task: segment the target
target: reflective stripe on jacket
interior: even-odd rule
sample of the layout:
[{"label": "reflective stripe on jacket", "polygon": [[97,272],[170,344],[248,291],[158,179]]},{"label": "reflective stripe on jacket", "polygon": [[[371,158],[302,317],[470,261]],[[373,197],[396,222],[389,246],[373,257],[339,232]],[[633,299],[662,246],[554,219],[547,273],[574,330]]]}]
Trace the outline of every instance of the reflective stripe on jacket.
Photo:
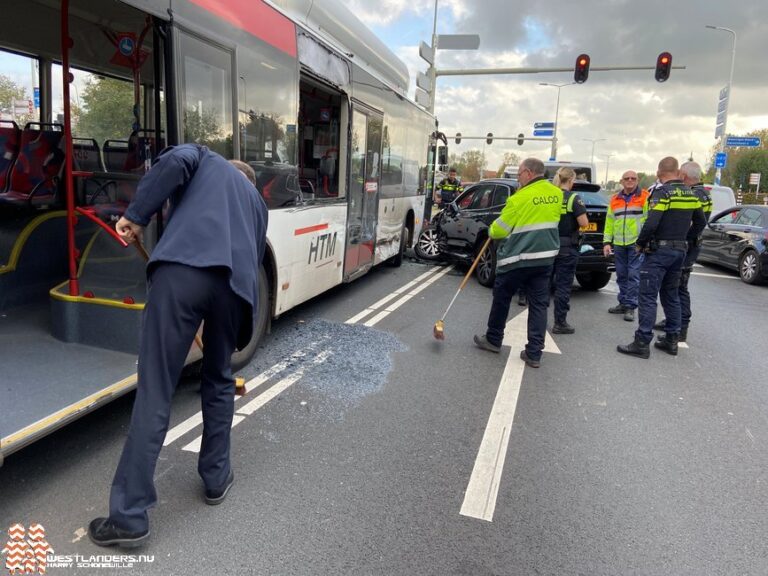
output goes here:
[{"label": "reflective stripe on jacket", "polygon": [[497,240],[503,239],[497,250],[497,273],[503,273],[516,268],[552,265],[560,247],[558,228],[563,197],[562,190],[542,178],[529,183],[507,199],[505,206],[500,215],[490,226],[489,234],[492,239]]},{"label": "reflective stripe on jacket", "polygon": [[649,192],[644,189],[636,188],[634,192],[628,196],[621,192],[612,196],[610,200],[604,228],[604,243],[625,246],[631,245],[635,243],[648,214],[648,204]]}]

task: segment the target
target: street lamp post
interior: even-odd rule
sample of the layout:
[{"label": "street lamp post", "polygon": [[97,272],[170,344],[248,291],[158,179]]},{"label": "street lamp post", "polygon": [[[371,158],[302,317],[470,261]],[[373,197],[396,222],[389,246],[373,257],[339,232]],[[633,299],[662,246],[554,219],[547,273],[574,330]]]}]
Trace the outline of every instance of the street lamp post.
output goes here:
[{"label": "street lamp post", "polygon": [[604,156],[606,161],[606,168],[605,181],[604,183],[607,188],[608,180],[608,176],[609,168],[610,158],[616,154],[608,154]]},{"label": "street lamp post", "polygon": [[560,90],[563,87],[572,85],[577,84],[574,82],[564,84],[542,83],[538,84],[542,86],[547,86],[556,87],[557,89],[556,111],[555,120],[551,150],[551,156],[552,160],[556,160],[557,150],[557,140],[558,120],[559,112]]},{"label": "street lamp post", "polygon": [[595,145],[598,142],[602,141],[606,141],[608,140],[604,138],[596,139],[583,138],[582,140],[591,142],[592,143],[591,164],[594,165]]},{"label": "street lamp post", "polygon": [[[719,151],[723,153],[727,137],[727,126],[728,108],[731,96],[731,91],[735,64],[736,48],[736,31],[724,27],[709,25],[704,26],[709,29],[726,31],[732,35],[732,55],[728,86],[728,92],[725,107],[725,113],[723,122],[722,135],[720,140]],[[720,185],[722,168],[717,168],[715,178],[715,184]]]}]

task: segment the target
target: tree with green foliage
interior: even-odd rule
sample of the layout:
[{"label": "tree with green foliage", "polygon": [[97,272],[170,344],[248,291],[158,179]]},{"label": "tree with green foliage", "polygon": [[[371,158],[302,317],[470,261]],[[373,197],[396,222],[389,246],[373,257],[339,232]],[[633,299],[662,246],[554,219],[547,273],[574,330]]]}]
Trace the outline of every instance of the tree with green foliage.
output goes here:
[{"label": "tree with green foliage", "polygon": [[[754,173],[761,173],[761,189],[765,190],[768,186],[768,127],[749,132],[746,136],[751,137],[760,137],[761,145],[755,148],[725,148],[728,155],[727,165],[722,171],[721,184],[730,187],[734,190],[743,189],[745,193],[749,193],[750,188],[754,191],[754,186],[750,187],[749,183],[749,174]],[[714,157],[719,150],[715,145],[710,151],[708,162],[710,166],[705,178],[706,182],[713,182],[716,170],[714,166]],[[744,202],[748,202],[746,195]],[[748,201],[755,201],[753,197]]]},{"label": "tree with green foliage", "polygon": [[82,107],[79,113],[75,136],[86,138],[94,138],[100,144],[109,139],[118,139],[127,140],[132,130],[132,126],[135,120],[133,114],[134,98],[133,85],[127,81],[104,77],[93,77],[86,82],[80,98]]},{"label": "tree with green foliage", "polygon": [[462,181],[467,182],[475,182],[480,180],[483,167],[485,164],[485,155],[479,150],[469,150],[458,156],[455,154],[451,154],[449,164],[450,166],[455,168]]},{"label": "tree with green foliage", "polygon": [[[26,92],[26,88],[17,84],[13,79],[6,75],[0,74],[0,112],[12,116],[13,100],[30,100]],[[30,119],[27,113],[16,118],[17,124],[22,125]]]}]

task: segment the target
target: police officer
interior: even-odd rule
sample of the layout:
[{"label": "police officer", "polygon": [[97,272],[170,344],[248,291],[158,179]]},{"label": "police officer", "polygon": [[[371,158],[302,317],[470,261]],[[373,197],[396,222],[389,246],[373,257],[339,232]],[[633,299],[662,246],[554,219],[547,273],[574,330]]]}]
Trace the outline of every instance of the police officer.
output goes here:
[{"label": "police officer", "polygon": [[563,190],[563,200],[558,230],[559,234],[560,249],[554,263],[554,324],[552,332],[558,334],[573,334],[576,329],[566,321],[567,314],[570,309],[569,303],[573,281],[579,258],[579,229],[588,226],[588,219],[584,203],[580,196],[572,190],[576,175],[573,169],[566,167],[561,167],[557,172],[553,180],[553,184]]},{"label": "police officer", "polygon": [[489,235],[493,240],[501,240],[497,250],[497,266],[492,305],[485,335],[474,335],[474,342],[478,347],[496,353],[500,352],[511,301],[520,286],[525,287],[528,300],[528,343],[519,356],[529,367],[538,368],[544,344],[549,300],[549,284],[554,260],[560,249],[558,230],[563,194],[561,190],[545,179],[545,168],[543,162],[534,158],[528,158],[519,165],[518,178],[521,188],[506,200],[506,204],[500,215],[490,226]]},{"label": "police officer", "polygon": [[618,352],[647,359],[650,355],[649,345],[654,336],[652,331],[656,313],[656,300],[659,295],[666,317],[665,336],[654,343],[655,347],[673,355],[677,354],[681,320],[680,304],[678,291],[682,268],[688,246],[687,238],[699,236],[707,223],[698,196],[680,180],[678,162],[674,157],[666,157],[659,162],[657,175],[662,185],[655,189],[649,200],[649,215],[637,239],[637,250],[646,253],[640,272],[639,323],[633,343],[617,346]]},{"label": "police officer", "polygon": [[449,175],[440,182],[437,188],[437,202],[443,206],[452,203],[458,195],[463,192],[463,188],[457,176],[457,170],[452,166],[449,171]]},{"label": "police officer", "polygon": [[[681,328],[678,342],[686,342],[687,334],[692,314],[691,309],[691,300],[688,285],[693,266],[698,257],[700,250],[701,235],[694,237],[692,228],[688,238],[688,249],[681,274],[679,294],[681,309]],[[700,200],[705,217],[708,222],[712,210],[712,200],[710,194],[701,181],[702,173],[701,165],[690,160],[681,166],[681,174],[683,183],[694,191]],[[655,330],[665,331],[665,319],[653,326]]]},{"label": "police officer", "polygon": [[98,545],[138,546],[149,537],[148,511],[157,501],[153,475],[169,422],[172,395],[198,328],[204,320],[201,395],[203,419],[202,441],[197,466],[205,487],[204,499],[207,504],[218,504],[225,498],[234,481],[230,457],[230,432],[234,410],[234,384],[230,362],[232,353],[249,342],[258,303],[259,270],[266,243],[267,208],[250,178],[255,179],[251,168],[240,163],[240,169],[207,148],[193,143],[164,149],[152,169],[140,181],[134,198],[115,228],[126,241],[133,242],[167,200],[171,201],[167,226],[150,259],[147,269],[149,291],[144,312],[138,366],[137,390],[128,436],[112,483],[108,517],[94,519],[88,526],[89,538]]}]

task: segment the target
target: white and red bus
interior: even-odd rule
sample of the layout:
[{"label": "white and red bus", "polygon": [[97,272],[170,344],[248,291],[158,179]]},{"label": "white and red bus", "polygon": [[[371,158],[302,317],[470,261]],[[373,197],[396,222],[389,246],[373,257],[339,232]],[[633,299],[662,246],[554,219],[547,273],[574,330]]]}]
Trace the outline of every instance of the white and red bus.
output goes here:
[{"label": "white and red bus", "polygon": [[[3,375],[0,390],[0,458],[135,387],[139,328],[146,289],[143,258],[133,248],[122,246],[112,229],[154,158],[165,145],[194,141],[255,167],[261,192],[270,207],[268,247],[261,269],[261,311],[251,344],[233,357],[236,367],[246,365],[273,318],[332,287],[356,278],[380,263],[398,264],[423,223],[425,190],[432,179],[437,135],[435,118],[407,99],[408,69],[337,0],[274,0],[65,0],[0,0],[0,226],[0,355]],[[162,234],[163,213],[148,227],[145,239],[149,251]],[[188,362],[198,361],[201,352],[193,347]]]}]

